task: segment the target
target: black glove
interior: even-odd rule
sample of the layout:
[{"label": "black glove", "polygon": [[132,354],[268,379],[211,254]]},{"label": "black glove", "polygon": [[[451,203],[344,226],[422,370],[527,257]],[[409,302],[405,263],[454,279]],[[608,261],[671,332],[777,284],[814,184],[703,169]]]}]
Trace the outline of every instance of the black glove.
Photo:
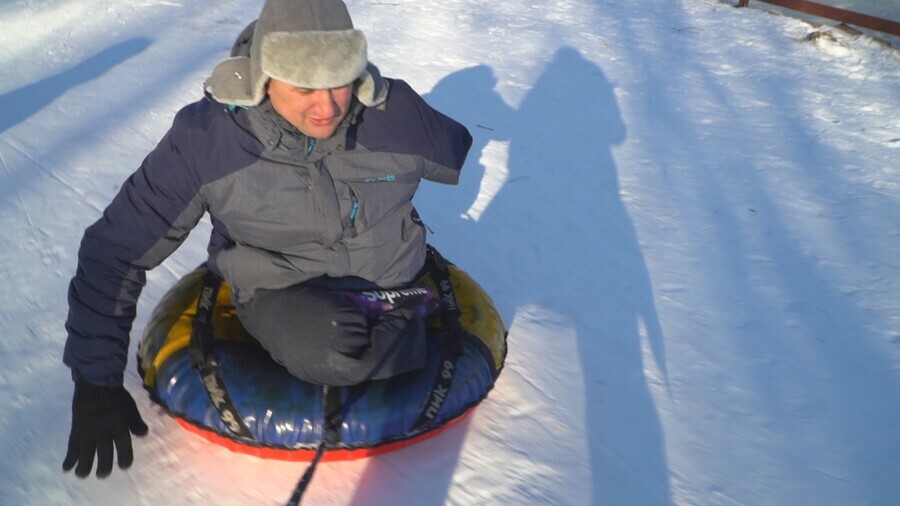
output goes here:
[{"label": "black glove", "polygon": [[96,475],[101,478],[109,475],[112,469],[114,443],[117,450],[119,468],[126,469],[133,463],[133,453],[130,432],[140,437],[148,433],[148,427],[141,418],[134,400],[124,387],[110,387],[92,384],[79,378],[75,383],[72,411],[72,423],[67,454],[63,463],[63,471],[69,471],[77,463],[74,474],[83,478],[90,474],[96,452],[98,459]]}]

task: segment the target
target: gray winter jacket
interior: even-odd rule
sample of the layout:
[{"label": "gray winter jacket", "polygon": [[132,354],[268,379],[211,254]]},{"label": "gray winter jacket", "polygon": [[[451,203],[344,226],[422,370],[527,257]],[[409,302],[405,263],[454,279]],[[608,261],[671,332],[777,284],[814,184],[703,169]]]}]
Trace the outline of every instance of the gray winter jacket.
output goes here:
[{"label": "gray winter jacket", "polygon": [[256,289],[285,287],[325,275],[333,277],[356,276],[386,289],[411,282],[425,260],[425,234],[411,201],[421,179],[455,184],[472,140],[466,128],[431,108],[403,81],[387,79],[388,101],[377,109],[364,106],[354,99],[352,109],[333,137],[318,142],[300,133],[274,111],[268,101],[248,109],[228,107],[205,98],[180,110],[170,131],[121,189],[100,220],[86,230],[79,253],[79,266],[69,290],[68,338],[63,360],[81,377],[98,384],[121,385],[136,302],[145,282],[145,271],[158,265],[182,243],[206,212],[214,225],[209,247],[209,265],[232,285],[239,301],[249,300]]}]

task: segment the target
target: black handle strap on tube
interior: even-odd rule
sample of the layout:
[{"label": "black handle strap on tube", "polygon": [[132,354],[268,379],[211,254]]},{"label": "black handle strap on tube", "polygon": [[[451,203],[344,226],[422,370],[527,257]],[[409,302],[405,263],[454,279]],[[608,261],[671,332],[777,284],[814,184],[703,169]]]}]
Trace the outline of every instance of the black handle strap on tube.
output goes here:
[{"label": "black handle strap on tube", "polygon": [[188,348],[191,356],[192,364],[200,374],[202,382],[211,402],[216,409],[223,424],[231,433],[234,438],[244,442],[256,442],[254,436],[244,423],[226,389],[220,373],[218,365],[212,352],[214,337],[212,321],[216,300],[222,281],[216,274],[208,270],[204,277],[201,291],[198,302],[196,314],[193,320],[193,328]]},{"label": "black handle strap on tube", "polygon": [[424,403],[422,412],[409,430],[411,434],[419,431],[431,425],[435,420],[447,398],[455,376],[458,358],[462,353],[462,339],[464,330],[460,322],[461,313],[451,281],[449,268],[446,261],[435,248],[429,245],[428,250],[432,265],[431,276],[438,288],[439,295],[443,308],[441,315],[442,327],[445,331],[445,338],[441,348],[441,363],[433,384]]}]

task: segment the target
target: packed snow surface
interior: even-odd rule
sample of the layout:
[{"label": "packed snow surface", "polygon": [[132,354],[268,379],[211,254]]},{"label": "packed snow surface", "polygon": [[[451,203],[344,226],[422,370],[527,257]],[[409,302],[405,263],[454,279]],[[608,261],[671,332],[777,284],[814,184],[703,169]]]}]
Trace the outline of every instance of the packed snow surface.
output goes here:
[{"label": "packed snow surface", "polygon": [[[714,0],[349,0],[355,24],[368,35],[370,59],[388,76],[405,79],[437,108],[465,123],[476,139],[458,187],[424,184],[415,201],[439,249],[483,284],[509,326],[509,359],[494,391],[466,422],[412,448],[367,460],[321,464],[304,504],[370,505],[441,504],[678,505],[896,504],[900,494],[900,97],[899,52],[868,38]],[[212,445],[182,429],[146,397],[131,359],[125,380],[151,430],[135,443],[136,464],[103,480],[81,480],[60,470],[69,430],[72,388],[69,372],[62,364],[67,283],[74,272],[80,237],[167,129],[177,109],[201,97],[201,84],[243,27],[258,14],[262,0],[13,0],[0,3],[0,474],[1,503],[12,505],[221,505],[280,504],[286,501],[306,464],[261,460]],[[168,287],[203,260],[210,225],[203,223],[172,258],[150,273],[133,333],[139,336],[150,312]]]}]

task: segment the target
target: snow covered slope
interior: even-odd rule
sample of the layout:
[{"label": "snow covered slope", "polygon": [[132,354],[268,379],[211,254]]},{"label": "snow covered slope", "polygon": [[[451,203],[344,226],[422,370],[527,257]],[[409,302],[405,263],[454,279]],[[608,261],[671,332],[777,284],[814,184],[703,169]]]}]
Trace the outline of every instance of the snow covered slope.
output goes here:
[{"label": "snow covered slope", "polygon": [[[403,451],[367,460],[321,465],[304,503],[361,505],[460,504],[664,505],[669,504],[892,504],[900,495],[900,232],[900,57],[896,50],[837,32],[810,38],[810,25],[713,0],[534,0],[526,2],[469,0],[348,1],[356,25],[368,34],[371,58],[388,76],[405,78],[436,107],[466,123],[476,140],[459,187],[423,186],[416,202],[437,246],[484,285],[511,327],[509,360],[495,390],[470,419],[439,437]],[[200,85],[240,31],[259,11],[262,0],[13,0],[0,4],[0,486],[3,505],[283,504],[305,466],[236,455],[186,433],[148,401],[131,362],[126,381],[152,431],[137,442],[134,468],[103,480],[79,480],[60,469],[69,430],[71,383],[61,360],[68,281],[74,271],[79,238],[168,127],[176,110],[200,96]],[[152,273],[140,304],[135,336],[165,289],[202,260],[209,227],[204,223],[172,258]]]}]

